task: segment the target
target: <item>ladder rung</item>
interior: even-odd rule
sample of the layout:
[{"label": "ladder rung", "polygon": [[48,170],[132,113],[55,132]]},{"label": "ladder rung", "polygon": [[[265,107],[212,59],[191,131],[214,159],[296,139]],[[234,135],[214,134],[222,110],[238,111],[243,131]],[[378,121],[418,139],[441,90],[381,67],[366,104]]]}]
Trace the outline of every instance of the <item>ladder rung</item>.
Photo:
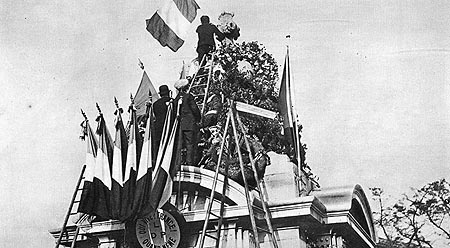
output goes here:
[{"label": "ladder rung", "polygon": [[219,218],[221,217],[213,212],[210,212],[210,214],[216,216],[218,218]]},{"label": "ladder rung", "polygon": [[262,231],[268,233],[272,234],[269,230],[256,226],[257,229]]},{"label": "ladder rung", "polygon": [[206,87],[207,84],[196,84],[198,85],[193,85],[192,88],[205,87]]},{"label": "ladder rung", "polygon": [[[264,209],[258,206],[255,206],[254,204],[253,208],[259,211],[264,212],[265,212]],[[263,202],[262,204],[264,204]]]},{"label": "ladder rung", "polygon": [[209,75],[209,73],[203,73],[205,74],[200,74],[195,77],[197,78],[201,78]]},{"label": "ladder rung", "polygon": [[212,238],[216,240],[217,240],[219,239],[215,236],[210,235],[207,233],[206,232],[205,236]]}]

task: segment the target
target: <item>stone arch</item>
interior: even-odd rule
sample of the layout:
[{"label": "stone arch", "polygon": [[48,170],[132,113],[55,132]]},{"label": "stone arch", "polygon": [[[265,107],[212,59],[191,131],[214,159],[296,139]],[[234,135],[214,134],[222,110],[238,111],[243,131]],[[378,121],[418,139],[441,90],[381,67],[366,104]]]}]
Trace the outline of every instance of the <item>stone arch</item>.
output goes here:
[{"label": "stone arch", "polygon": [[[189,166],[182,166],[180,172],[175,176],[172,196],[170,202],[177,207],[181,212],[185,211],[202,210],[206,209],[207,199],[209,199],[214,179],[214,171],[197,167]],[[245,188],[233,180],[228,179],[228,184],[225,193],[225,206],[246,205]],[[214,203],[213,208],[218,207],[222,194],[222,189],[224,182],[224,176],[221,174],[218,175],[218,180],[214,195]]]}]

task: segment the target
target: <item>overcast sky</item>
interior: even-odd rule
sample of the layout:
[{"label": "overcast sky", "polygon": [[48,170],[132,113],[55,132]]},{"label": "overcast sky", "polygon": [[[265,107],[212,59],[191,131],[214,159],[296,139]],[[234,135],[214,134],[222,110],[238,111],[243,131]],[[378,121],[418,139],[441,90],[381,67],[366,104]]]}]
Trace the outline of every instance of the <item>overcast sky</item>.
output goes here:
[{"label": "overcast sky", "polygon": [[256,40],[265,45],[282,67],[287,33],[292,37],[289,42],[297,108],[304,130],[303,141],[308,145],[307,162],[320,179],[322,187],[359,183],[367,187],[382,186],[388,194],[395,195],[439,178],[449,176],[450,144],[450,4],[445,1],[267,1],[198,1],[201,9],[191,28],[189,38],[177,53],[161,47],[145,29],[145,20],[153,14],[160,2],[147,0],[15,1],[5,0],[0,7],[0,247],[50,247],[54,242],[47,230],[61,225],[85,155],[85,144],[78,139],[82,118],[79,109],[83,108],[95,127],[96,101],[101,106],[111,131],[113,121],[114,95],[125,108],[129,103],[129,94],[136,92],[142,73],[137,64],[138,57],[142,60],[151,79],[156,87],[163,83],[171,86],[176,79],[182,63],[195,57],[196,29],[201,14],[208,14],[215,23],[222,10],[234,11],[236,23],[241,27],[240,41]]}]

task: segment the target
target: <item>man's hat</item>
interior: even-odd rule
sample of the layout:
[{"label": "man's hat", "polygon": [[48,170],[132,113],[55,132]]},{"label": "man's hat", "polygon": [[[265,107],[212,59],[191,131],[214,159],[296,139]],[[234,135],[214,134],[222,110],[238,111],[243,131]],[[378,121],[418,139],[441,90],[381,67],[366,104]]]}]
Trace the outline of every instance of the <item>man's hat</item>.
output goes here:
[{"label": "man's hat", "polygon": [[189,81],[186,79],[179,79],[181,80],[177,80],[174,85],[174,87],[178,90],[179,90],[185,87],[189,84]]},{"label": "man's hat", "polygon": [[167,85],[161,85],[159,88],[159,93],[160,95],[164,95],[169,93],[169,89]]}]

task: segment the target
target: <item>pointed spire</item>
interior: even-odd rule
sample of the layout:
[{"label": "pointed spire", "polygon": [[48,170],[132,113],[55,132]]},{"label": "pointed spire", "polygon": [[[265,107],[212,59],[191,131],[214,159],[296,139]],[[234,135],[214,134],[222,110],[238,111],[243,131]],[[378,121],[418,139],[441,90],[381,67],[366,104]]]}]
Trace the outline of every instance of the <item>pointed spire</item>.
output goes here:
[{"label": "pointed spire", "polygon": [[80,136],[79,136],[81,140],[85,140],[85,138],[87,135],[88,130],[87,129],[87,124],[88,120],[86,115],[84,111],[81,109],[80,109],[82,114],[84,118],[84,119],[80,125],[81,127],[81,132]]},{"label": "pointed spire", "polygon": [[116,108],[116,110],[114,112],[115,115],[123,113],[123,109],[119,107],[119,105],[118,101],[116,97],[114,97],[114,101]]},{"label": "pointed spire", "polygon": [[96,103],[96,107],[100,115],[102,115],[102,113],[98,103]]},{"label": "pointed spire", "polygon": [[128,109],[128,112],[131,112],[132,110],[134,111],[136,110],[134,102],[134,99],[132,93],[130,93],[130,101],[131,101],[130,105]]},{"label": "pointed spire", "polygon": [[84,110],[80,108],[81,112],[81,113],[85,119],[86,122],[88,119],[84,111],[82,111]]},{"label": "pointed spire", "polygon": [[139,60],[138,64],[141,69],[144,70],[144,65],[142,61],[138,58],[138,62]]}]

